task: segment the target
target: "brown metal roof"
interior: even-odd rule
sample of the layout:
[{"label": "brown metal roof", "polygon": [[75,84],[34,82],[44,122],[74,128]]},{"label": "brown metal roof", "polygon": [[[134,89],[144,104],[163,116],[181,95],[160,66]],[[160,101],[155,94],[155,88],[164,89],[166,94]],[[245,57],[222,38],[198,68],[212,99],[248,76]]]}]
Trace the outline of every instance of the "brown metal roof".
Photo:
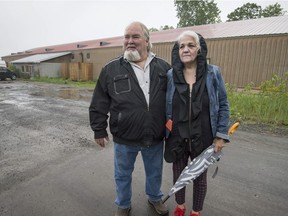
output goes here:
[{"label": "brown metal roof", "polygon": [[[40,53],[50,53],[61,52],[79,50],[91,49],[103,47],[112,47],[122,45],[123,37],[121,36],[117,37],[116,37],[100,39],[85,41],[78,42],[65,44],[55,45],[42,47],[31,49],[27,51],[25,51],[25,53],[33,54]],[[20,54],[24,54],[24,52],[23,53]]]},{"label": "brown metal roof", "polygon": [[[282,34],[288,34],[288,15],[284,15],[286,16],[281,16],[265,18],[246,20],[229,22],[196,26],[161,31],[155,32],[151,32],[150,37],[152,43],[169,42],[175,41],[178,35],[182,32],[186,30],[192,30],[201,34],[207,39],[222,38],[238,37],[249,36],[265,35]],[[92,49],[104,47],[109,47],[122,46],[123,40],[123,36],[119,36],[117,37],[113,37],[72,43],[36,48],[22,52],[16,54],[22,54],[27,53],[31,54],[48,53]]]},{"label": "brown metal roof", "polygon": [[181,28],[170,30],[156,32],[152,32],[151,35],[152,42],[168,42],[175,41],[180,33],[186,30],[192,30],[201,34],[204,38],[208,39],[223,38],[237,37],[250,36],[263,35],[284,34],[288,34],[288,16],[279,16],[277,17],[272,17],[266,18],[237,21],[221,23],[196,26]]}]

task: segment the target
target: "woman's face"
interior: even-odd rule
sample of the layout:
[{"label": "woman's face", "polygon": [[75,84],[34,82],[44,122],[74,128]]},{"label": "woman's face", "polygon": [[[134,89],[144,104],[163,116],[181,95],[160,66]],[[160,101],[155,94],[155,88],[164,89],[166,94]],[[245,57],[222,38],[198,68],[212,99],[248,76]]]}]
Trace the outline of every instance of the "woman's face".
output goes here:
[{"label": "woman's face", "polygon": [[181,61],[183,64],[187,64],[195,62],[197,55],[197,53],[199,48],[197,48],[196,43],[193,37],[189,36],[183,36],[179,42],[179,54]]}]

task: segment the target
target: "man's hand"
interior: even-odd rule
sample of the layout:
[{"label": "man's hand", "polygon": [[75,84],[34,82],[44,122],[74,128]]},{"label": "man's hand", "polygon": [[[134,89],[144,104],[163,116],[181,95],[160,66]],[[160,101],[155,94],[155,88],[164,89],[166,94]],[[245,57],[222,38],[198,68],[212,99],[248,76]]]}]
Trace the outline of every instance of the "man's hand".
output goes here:
[{"label": "man's hand", "polygon": [[213,142],[215,146],[214,149],[215,152],[221,151],[223,147],[226,147],[224,145],[225,143],[223,139],[219,138],[215,138]]},{"label": "man's hand", "polygon": [[99,138],[95,139],[95,143],[101,146],[101,147],[105,147],[105,144],[109,141],[109,137],[108,136],[104,138]]}]

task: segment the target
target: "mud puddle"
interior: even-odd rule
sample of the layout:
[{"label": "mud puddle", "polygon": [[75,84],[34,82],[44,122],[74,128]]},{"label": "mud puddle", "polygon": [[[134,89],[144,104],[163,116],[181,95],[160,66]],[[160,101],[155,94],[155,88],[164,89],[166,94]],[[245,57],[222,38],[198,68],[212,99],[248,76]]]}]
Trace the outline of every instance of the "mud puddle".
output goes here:
[{"label": "mud puddle", "polygon": [[76,89],[43,89],[31,93],[30,95],[32,96],[39,97],[58,97],[64,99],[78,100],[82,100],[90,102],[91,98],[92,98],[93,90],[89,90],[85,89],[86,90]]}]

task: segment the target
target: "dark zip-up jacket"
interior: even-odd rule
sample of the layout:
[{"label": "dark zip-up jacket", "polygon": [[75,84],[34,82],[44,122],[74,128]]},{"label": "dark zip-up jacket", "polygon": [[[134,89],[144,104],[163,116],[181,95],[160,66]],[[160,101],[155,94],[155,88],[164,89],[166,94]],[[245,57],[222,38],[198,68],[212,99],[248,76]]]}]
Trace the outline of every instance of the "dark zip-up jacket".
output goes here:
[{"label": "dark zip-up jacket", "polygon": [[[200,107],[201,106],[200,112],[203,113],[203,109],[204,107],[207,112],[201,116],[200,127],[193,127],[190,120],[189,111],[191,111],[189,93],[187,90],[189,88],[183,73],[183,67],[179,55],[179,47],[176,42],[172,51],[172,60],[173,70],[168,71],[167,76],[167,89],[166,108],[167,120],[169,119],[173,121],[172,131],[167,130],[166,138],[166,143],[164,157],[167,162],[173,162],[182,157],[183,152],[187,149],[193,149],[196,153],[198,155],[205,149],[212,144],[214,137],[219,137],[229,142],[228,128],[229,124],[229,105],[224,81],[222,77],[220,68],[218,66],[208,64],[206,67],[206,56],[208,51],[206,43],[203,37],[199,35],[201,50],[198,54],[197,61],[197,70],[204,66],[207,71],[207,75],[205,78],[205,86],[207,93],[206,106],[203,107],[203,101],[199,102],[195,101],[194,104]],[[191,136],[192,129],[194,132],[194,136]],[[209,111],[206,110],[209,105]],[[209,127],[211,128],[209,132]]]},{"label": "dark zip-up jacket", "polygon": [[165,137],[165,109],[167,81],[167,72],[170,68],[169,64],[161,58],[155,57],[150,61],[150,79],[149,106],[147,103],[143,92],[139,84],[136,76],[130,64],[122,56],[113,60],[103,67],[96,85],[91,103],[89,108],[90,120],[90,124],[96,138],[103,138],[107,136],[107,126],[108,113],[110,113],[109,125],[114,141],[120,144],[133,145],[141,145],[148,146],[159,143]]}]

